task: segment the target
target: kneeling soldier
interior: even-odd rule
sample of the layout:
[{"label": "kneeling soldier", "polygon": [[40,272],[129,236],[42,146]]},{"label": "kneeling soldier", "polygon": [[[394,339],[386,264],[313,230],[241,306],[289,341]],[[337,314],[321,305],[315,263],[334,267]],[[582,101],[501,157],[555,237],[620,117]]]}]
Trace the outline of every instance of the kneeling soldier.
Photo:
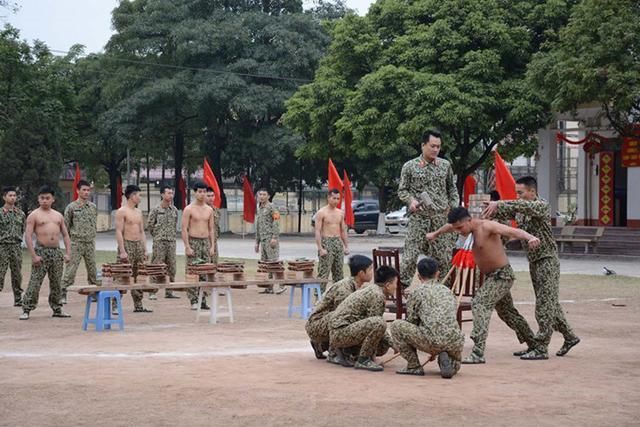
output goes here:
[{"label": "kneeling soldier", "polygon": [[407,302],[407,315],[406,320],[397,320],[392,323],[390,328],[394,343],[408,363],[406,368],[398,371],[397,374],[425,375],[417,355],[417,349],[433,355],[437,354],[442,378],[451,378],[459,371],[464,341],[464,337],[456,321],[456,301],[450,289],[437,282],[438,274],[438,264],[435,259],[428,257],[418,262],[417,268],[420,280],[422,284],[409,295]]},{"label": "kneeling soldier", "polygon": [[355,365],[355,369],[365,369],[371,371],[382,371],[383,367],[375,363],[373,359],[374,355],[383,355],[389,348],[389,338],[386,332],[386,323],[382,317],[385,309],[385,298],[394,296],[399,276],[398,271],[388,266],[380,266],[375,273],[375,283],[357,291],[348,296],[338,307],[333,314],[330,324],[330,345],[335,351],[335,362],[347,367],[352,366],[345,358],[343,351],[349,347],[360,346],[359,356]]}]

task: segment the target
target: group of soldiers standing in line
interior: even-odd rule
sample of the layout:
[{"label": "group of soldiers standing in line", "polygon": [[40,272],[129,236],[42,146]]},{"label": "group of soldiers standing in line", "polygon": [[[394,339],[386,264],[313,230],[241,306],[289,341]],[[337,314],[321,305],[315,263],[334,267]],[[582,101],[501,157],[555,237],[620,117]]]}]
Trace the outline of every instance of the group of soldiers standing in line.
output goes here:
[{"label": "group of soldiers standing in line", "polygon": [[[55,191],[46,185],[40,189],[38,195],[39,207],[27,216],[16,206],[17,196],[15,187],[3,187],[4,205],[0,214],[0,288],[2,290],[7,269],[11,269],[11,280],[15,307],[22,307],[21,320],[27,320],[37,305],[41,285],[46,274],[50,280],[49,304],[55,317],[71,317],[61,309],[67,302],[67,288],[74,284],[77,269],[83,259],[86,268],[88,285],[98,285],[95,256],[97,224],[97,206],[90,201],[91,184],[81,179],[77,185],[78,199],[69,204],[62,215],[52,207],[55,201]],[[170,281],[175,281],[176,269],[176,230],[178,222],[178,209],[172,204],[174,193],[172,187],[160,187],[161,203],[149,213],[146,225],[139,207],[141,189],[135,185],[128,185],[124,192],[126,203],[115,212],[117,251],[117,261],[131,263],[134,282],[137,278],[139,266],[147,260],[145,227],[153,238],[151,262],[167,264]],[[218,262],[219,211],[213,205],[215,195],[214,190],[198,181],[193,187],[195,200],[183,210],[181,234],[188,263]],[[269,194],[262,188],[258,193],[259,204],[257,213],[256,252],[262,248],[261,260],[277,260],[279,249],[279,212],[268,202]],[[22,244],[23,236],[32,260],[32,270],[27,290],[22,294]],[[148,313],[153,311],[143,306],[143,293],[137,289],[131,292],[135,313]],[[198,310],[198,290],[190,288],[187,293],[191,309]],[[180,298],[170,290],[165,290],[165,298]],[[58,246],[61,236],[64,242],[64,251]],[[207,302],[203,299],[201,308],[208,309]],[[153,292],[148,299],[158,299]],[[118,312],[115,303],[112,310]]]},{"label": "group of soldiers standing in line", "polygon": [[[450,379],[459,369],[461,364],[485,364],[485,348],[491,315],[495,308],[499,316],[515,333],[520,343],[525,343],[528,348],[512,353],[524,360],[548,360],[548,348],[553,330],[560,331],[565,342],[555,355],[562,356],[581,341],[569,326],[559,301],[559,258],[551,227],[549,204],[538,197],[536,180],[532,177],[522,177],[516,181],[517,200],[488,202],[481,218],[472,218],[466,208],[460,207],[450,162],[438,157],[441,146],[441,134],[430,130],[423,135],[421,156],[406,163],[402,168],[398,196],[408,207],[409,219],[399,278],[407,296],[406,319],[393,321],[388,331],[382,317],[385,309],[385,296],[392,296],[398,272],[383,265],[375,273],[374,284],[363,286],[372,279],[371,259],[354,255],[349,262],[352,277],[342,280],[341,272],[333,277],[333,282],[309,318],[306,327],[316,357],[339,365],[374,371],[383,370],[383,366],[374,362],[374,356],[384,354],[392,345],[409,363],[398,374],[425,375],[415,351],[422,350],[438,360],[442,376]],[[484,285],[477,290],[472,302],[473,326],[471,335],[474,345],[469,357],[461,358],[464,339],[456,320],[456,304],[450,288],[438,282],[450,267],[455,240],[451,233],[463,236],[473,235],[474,243],[472,250],[477,267],[484,276]],[[504,239],[520,240],[527,254],[536,301],[535,310],[538,332],[534,333],[514,305],[510,291],[515,278],[504,248]],[[327,212],[315,226],[321,266],[325,255],[338,256],[337,246],[347,255],[346,236],[343,249],[338,240],[339,230],[345,230],[344,220],[333,199],[337,191],[329,191]],[[420,283],[417,288],[409,290],[417,267]],[[327,237],[320,231],[329,223],[331,232]],[[516,228],[500,223],[515,220]],[[416,262],[421,253],[428,257]]]}]

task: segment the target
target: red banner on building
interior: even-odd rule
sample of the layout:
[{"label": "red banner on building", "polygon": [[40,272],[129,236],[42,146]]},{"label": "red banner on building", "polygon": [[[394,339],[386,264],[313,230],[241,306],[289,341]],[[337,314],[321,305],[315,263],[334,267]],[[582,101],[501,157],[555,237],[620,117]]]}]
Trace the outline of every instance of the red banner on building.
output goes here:
[{"label": "red banner on building", "polygon": [[603,226],[612,226],[614,219],[614,175],[615,169],[614,156],[614,152],[600,152],[599,179],[599,223]]},{"label": "red banner on building", "polygon": [[623,143],[621,151],[621,161],[622,167],[640,167],[640,139],[636,138],[627,137],[623,139]]}]

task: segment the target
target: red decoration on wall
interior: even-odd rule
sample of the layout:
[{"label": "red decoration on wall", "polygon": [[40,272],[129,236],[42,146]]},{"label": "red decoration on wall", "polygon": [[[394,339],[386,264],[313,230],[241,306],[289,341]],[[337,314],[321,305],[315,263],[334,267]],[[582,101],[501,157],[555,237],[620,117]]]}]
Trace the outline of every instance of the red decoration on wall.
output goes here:
[{"label": "red decoration on wall", "polygon": [[621,159],[622,167],[640,167],[640,138],[635,138],[627,137],[623,139],[623,145],[621,151]]},{"label": "red decoration on wall", "polygon": [[606,226],[612,226],[614,217],[614,175],[615,169],[614,156],[614,152],[600,152],[599,179],[599,225]]}]

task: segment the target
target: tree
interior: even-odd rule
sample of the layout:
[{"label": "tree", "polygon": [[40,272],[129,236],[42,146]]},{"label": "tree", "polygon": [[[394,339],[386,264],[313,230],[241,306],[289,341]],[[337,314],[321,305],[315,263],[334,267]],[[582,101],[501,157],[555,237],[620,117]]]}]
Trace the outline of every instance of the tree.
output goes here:
[{"label": "tree", "polygon": [[0,146],[0,181],[6,185],[14,185],[20,188],[22,196],[20,204],[25,211],[35,206],[37,190],[41,185],[48,185],[56,189],[63,164],[61,153],[65,142],[75,139],[74,121],[75,115],[75,101],[72,84],[69,78],[73,54],[66,57],[54,57],[43,43],[37,42],[32,46],[19,39],[19,31],[7,25],[0,35]]},{"label": "tree", "polygon": [[[418,153],[420,136],[425,129],[435,127],[444,132],[443,149],[451,161],[460,191],[466,177],[485,162],[496,145],[503,144],[508,154],[530,153],[535,149],[534,132],[548,120],[544,103],[529,86],[525,78],[525,71],[532,54],[549,38],[553,38],[568,15],[568,9],[553,18],[538,19],[559,8],[536,0],[511,2],[485,0],[470,2],[455,0],[440,1],[434,0],[381,0],[372,5],[366,17],[349,16],[337,23],[332,32],[332,42],[313,82],[304,86],[288,101],[285,123],[306,137],[307,143],[299,152],[305,158],[328,157],[353,162],[356,179],[372,183],[379,187],[381,195],[389,194],[388,187],[395,187],[402,163]],[[570,2],[553,0],[569,9]],[[384,210],[386,200],[380,200]]]},{"label": "tree", "polygon": [[632,130],[632,125],[640,123],[640,5],[637,1],[627,0],[584,0],[572,9],[570,21],[567,26],[561,30],[559,40],[547,44],[544,51],[536,54],[529,68],[528,75],[534,86],[542,92],[555,111],[573,111],[582,103],[599,102],[611,125],[621,135],[628,135]]}]

